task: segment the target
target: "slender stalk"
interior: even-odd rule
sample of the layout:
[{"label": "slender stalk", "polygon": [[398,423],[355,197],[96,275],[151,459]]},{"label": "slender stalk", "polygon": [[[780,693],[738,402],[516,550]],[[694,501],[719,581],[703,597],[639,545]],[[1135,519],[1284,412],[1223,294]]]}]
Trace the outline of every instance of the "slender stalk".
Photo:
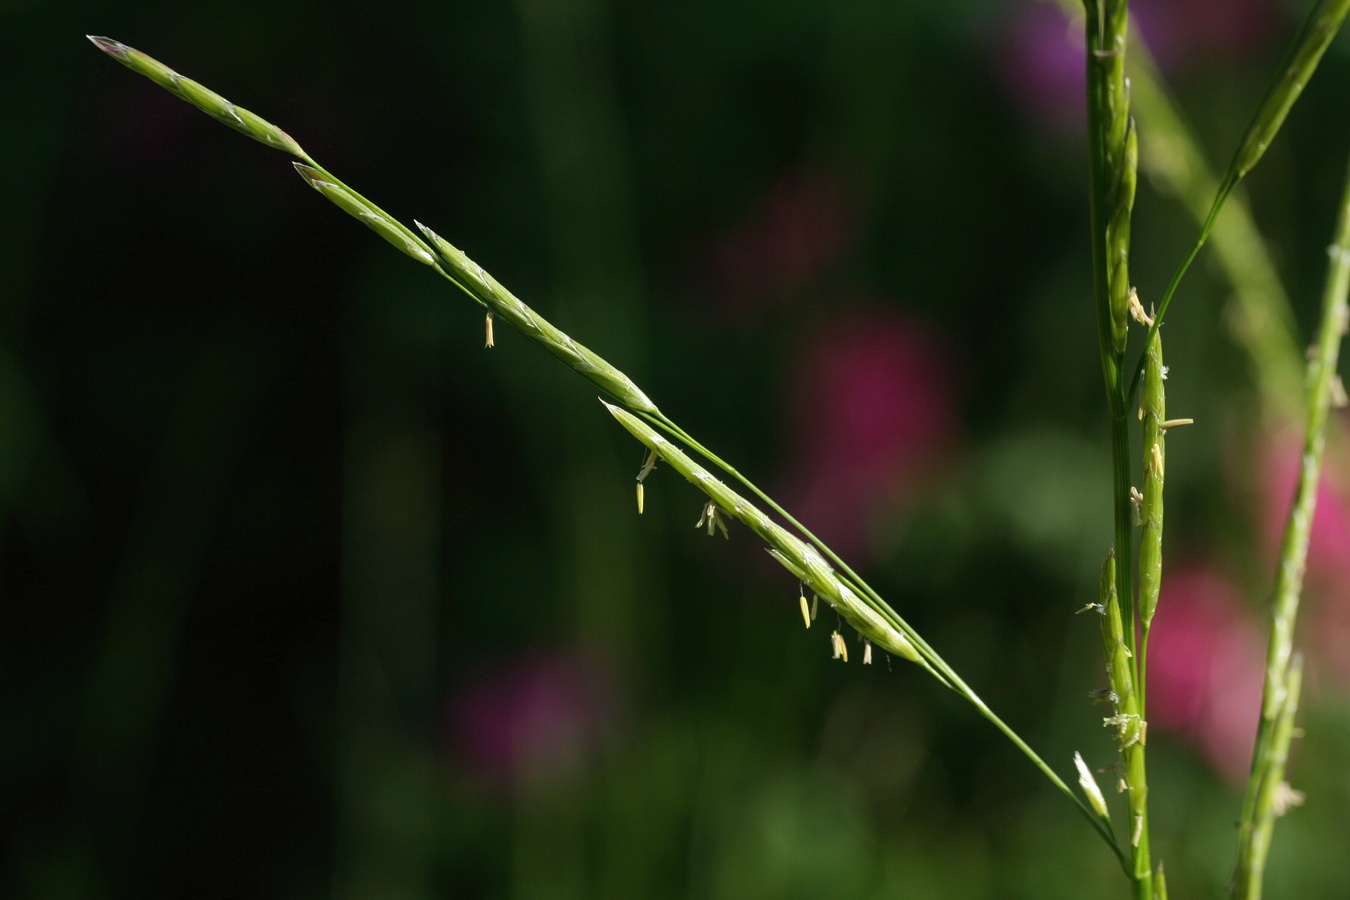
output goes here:
[{"label": "slender stalk", "polygon": [[1301,466],[1292,506],[1285,529],[1275,583],[1261,714],[1239,832],[1239,857],[1234,896],[1254,900],[1261,895],[1261,881],[1274,820],[1281,811],[1274,801],[1282,783],[1288,739],[1281,732],[1291,730],[1297,707],[1299,667],[1293,652],[1293,640],[1325,446],[1325,428],[1332,399],[1340,348],[1350,317],[1346,294],[1350,294],[1350,171],[1347,172],[1334,239],[1330,247],[1321,318],[1315,352],[1308,365],[1307,422]]},{"label": "slender stalk", "polygon": [[[1297,338],[1293,310],[1272,259],[1243,198],[1234,191],[1224,205],[1225,214],[1214,221],[1210,237],[1215,261],[1233,290],[1233,337],[1243,346],[1252,362],[1254,377],[1265,401],[1289,416],[1291,406],[1300,409],[1303,353]],[[1170,96],[1144,45],[1135,43],[1126,64],[1132,83],[1132,108],[1141,123],[1140,164],[1154,186],[1177,197],[1202,229],[1210,215],[1220,183]]]},{"label": "slender stalk", "polygon": [[905,635],[943,683],[973,706],[977,712],[1008,738],[1050,782],[1076,805],[1114,852],[1125,871],[1129,872],[1129,859],[1115,839],[1108,820],[1102,820],[1078,797],[1049,765],[1008,725],[991,710],[978,695],[923,638],[898,616],[885,601],[832,550],[745,476],[694,439],[662,414],[646,417],[732,476],[799,532],[833,562],[849,585],[869,601],[878,612]]},{"label": "slender stalk", "polygon": [[1130,235],[1138,156],[1138,139],[1130,112],[1129,83],[1124,74],[1129,29],[1127,0],[1084,0],[1087,58],[1090,197],[1094,282],[1100,355],[1109,409],[1112,450],[1114,550],[1103,570],[1103,604],[1107,665],[1117,699],[1116,717],[1129,793],[1131,859],[1128,871],[1137,900],[1151,899],[1153,874],[1149,849],[1143,713],[1136,687],[1142,681],[1136,644],[1137,611],[1134,602],[1133,533],[1128,396],[1123,375],[1131,302],[1137,304],[1129,278]]},{"label": "slender stalk", "polygon": [[1262,750],[1262,761],[1259,772],[1254,771],[1249,787],[1253,809],[1252,820],[1241,822],[1239,834],[1239,859],[1233,886],[1233,896],[1245,900],[1259,900],[1262,894],[1265,870],[1276,819],[1290,807],[1298,805],[1303,801],[1302,795],[1291,788],[1285,779],[1289,750],[1296,732],[1295,725],[1301,693],[1303,662],[1301,654],[1294,654],[1285,681],[1285,699],[1269,730],[1267,745]]},{"label": "slender stalk", "polygon": [[[1293,40],[1225,175],[1194,244],[1174,274],[1161,300],[1145,345],[1149,346],[1161,327],[1178,285],[1203,246],[1224,204],[1237,185],[1262,157],[1282,126],[1288,114],[1316,70],[1325,51],[1337,33],[1350,8],[1350,0],[1319,0],[1313,4]],[[1133,375],[1128,395],[1132,399],[1136,395],[1146,361],[1142,356]]]},{"label": "slender stalk", "polygon": [[1134,660],[1125,640],[1125,623],[1134,624],[1123,617],[1116,589],[1118,565],[1114,553],[1108,555],[1103,565],[1100,581],[1101,634],[1114,715],[1104,720],[1104,724],[1114,729],[1120,749],[1129,811],[1129,838],[1133,850],[1128,874],[1136,885],[1150,876],[1148,861],[1148,831],[1147,786],[1144,748],[1147,732],[1140,695],[1137,690]]}]

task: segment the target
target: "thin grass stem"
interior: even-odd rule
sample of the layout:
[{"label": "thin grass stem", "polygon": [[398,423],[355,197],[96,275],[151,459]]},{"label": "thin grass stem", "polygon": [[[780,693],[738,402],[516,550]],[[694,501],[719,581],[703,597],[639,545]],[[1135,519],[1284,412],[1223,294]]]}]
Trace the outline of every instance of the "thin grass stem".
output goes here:
[{"label": "thin grass stem", "polygon": [[1284,533],[1274,588],[1261,714],[1239,832],[1239,857],[1234,896],[1254,900],[1261,895],[1261,879],[1274,820],[1281,811],[1271,804],[1275,789],[1282,783],[1287,744],[1281,747],[1280,724],[1295,715],[1297,704],[1297,671],[1293,642],[1325,448],[1325,430],[1332,400],[1341,343],[1350,318],[1347,296],[1350,292],[1350,171],[1347,172],[1335,234],[1331,245],[1318,335],[1308,367],[1307,424],[1298,479]]},{"label": "thin grass stem", "polygon": [[[1178,285],[1203,246],[1223,205],[1238,184],[1257,164],[1273,141],[1304,88],[1314,75],[1324,53],[1338,32],[1350,8],[1350,0],[1318,0],[1312,6],[1287,50],[1280,66],[1221,182],[1213,203],[1194,244],[1174,274],[1163,296],[1144,346],[1149,346],[1161,327]],[[1128,397],[1132,400],[1136,396],[1146,359],[1141,356],[1131,381]]]},{"label": "thin grass stem", "polygon": [[1138,302],[1129,278],[1130,232],[1138,163],[1138,137],[1130,112],[1130,86],[1124,70],[1129,36],[1127,0],[1084,0],[1088,101],[1090,204],[1095,303],[1100,355],[1108,404],[1112,450],[1112,480],[1114,548],[1102,573],[1103,612],[1110,627],[1104,634],[1107,667],[1118,702],[1116,720],[1122,727],[1120,738],[1128,790],[1130,863],[1127,870],[1136,900],[1150,900],[1152,893],[1152,872],[1148,826],[1143,717],[1135,691],[1142,678],[1136,644],[1137,612],[1134,595],[1132,490],[1128,402],[1124,370],[1131,301]]}]

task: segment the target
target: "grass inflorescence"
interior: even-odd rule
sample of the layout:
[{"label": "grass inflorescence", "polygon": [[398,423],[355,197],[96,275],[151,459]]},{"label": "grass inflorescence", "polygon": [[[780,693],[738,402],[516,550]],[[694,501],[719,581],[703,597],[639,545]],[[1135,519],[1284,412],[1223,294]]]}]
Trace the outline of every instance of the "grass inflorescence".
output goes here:
[{"label": "grass inflorescence", "polygon": [[[1114,853],[1139,900],[1167,897],[1162,863],[1155,864],[1150,840],[1147,767],[1147,653],[1149,630],[1162,597],[1166,430],[1187,421],[1166,419],[1164,363],[1160,327],[1182,278],[1208,237],[1233,189],[1264,156],[1350,9],[1350,0],[1322,0],[1313,5],[1222,179],[1194,175],[1200,160],[1147,66],[1144,72],[1145,122],[1136,124],[1132,108],[1129,12],[1126,0],[1085,0],[1093,274],[1098,344],[1112,438],[1113,544],[1101,569],[1097,610],[1109,686],[1100,695],[1114,707],[1106,719],[1119,752],[1119,785],[1126,794],[1127,821],[1123,839],[1117,841],[1108,804],[1082,755],[1074,754],[1081,800],[1014,730],[996,716],[948,663],[854,570],[758,487],[669,418],[628,375],[528,306],[456,246],[419,221],[408,227],[319,164],[286,131],[143,53],[105,36],[88,38],[103,52],[229,127],[293,158],[295,170],[316,191],[410,258],[436,271],[485,311],[486,347],[495,345],[494,322],[503,321],[602,391],[604,407],[648,451],[637,477],[637,506],[641,515],[647,478],[660,463],[679,473],[704,495],[697,526],[729,538],[729,521],[739,522],[764,541],[771,556],[798,582],[797,605],[809,630],[820,599],[858,634],[863,663],[871,662],[874,647],[915,664],[969,703],[1013,743],[1051,783],[1077,806]],[[1242,820],[1235,892],[1246,899],[1259,896],[1274,821],[1296,797],[1284,779],[1304,669],[1292,641],[1329,407],[1335,396],[1335,373],[1350,287],[1350,174],[1326,281],[1321,331],[1309,367],[1304,461],[1277,572],[1261,723]],[[1145,306],[1130,276],[1131,234],[1141,152],[1148,167],[1150,110],[1170,140],[1183,142],[1192,177],[1164,172],[1201,220],[1199,235],[1154,308]],[[833,658],[849,661],[848,639],[836,629],[829,637]],[[1144,327],[1138,364],[1127,364],[1132,324]],[[1288,367],[1276,342],[1266,342],[1267,368]],[[1196,185],[1214,189],[1207,213],[1201,215]],[[1141,454],[1131,451],[1135,399]],[[712,473],[705,462],[748,491],[752,500]],[[1142,472],[1142,490],[1133,483],[1133,472]],[[1274,316],[1287,327],[1288,312]]]}]

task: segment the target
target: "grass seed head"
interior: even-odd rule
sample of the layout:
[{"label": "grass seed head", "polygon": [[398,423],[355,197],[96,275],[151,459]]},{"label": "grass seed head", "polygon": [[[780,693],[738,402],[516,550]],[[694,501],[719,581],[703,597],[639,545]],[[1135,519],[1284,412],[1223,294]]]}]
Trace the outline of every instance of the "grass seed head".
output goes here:
[{"label": "grass seed head", "polygon": [[1350,7],[1350,0],[1329,0],[1322,3],[1314,3],[1300,30],[1300,42],[1286,58],[1283,71],[1278,81],[1271,87],[1255,117],[1232,165],[1231,176],[1234,180],[1241,178],[1257,164],[1282,126],[1285,119],[1315,71],[1323,54],[1337,33]]},{"label": "grass seed head", "polygon": [[476,300],[507,321],[528,338],[632,410],[656,414],[658,408],[623,372],[557,328],[516,297],[462,251],[423,224],[413,222],[426,238],[453,280]]},{"label": "grass seed head", "polygon": [[[738,519],[768,543],[769,553],[801,582],[822,598],[862,635],[889,652],[915,662],[920,659],[917,649],[886,617],[856,593],[815,549],[770,519],[764,513],[710,473],[646,422],[625,410],[602,400],[607,410],[635,437],[710,498],[696,526],[713,528],[716,517],[724,515]],[[888,617],[895,614],[887,609]]]},{"label": "grass seed head", "polygon": [[294,162],[295,169],[307,183],[345,212],[362,222],[392,245],[413,259],[426,265],[434,265],[435,258],[429,247],[401,224],[347,187],[339,183],[319,170],[300,162]]},{"label": "grass seed head", "polygon": [[152,57],[110,38],[88,35],[88,39],[98,48],[130,69],[142,75],[231,128],[269,146],[299,158],[308,158],[299,144],[281,129],[254,113],[238,106],[197,82],[183,76]]}]

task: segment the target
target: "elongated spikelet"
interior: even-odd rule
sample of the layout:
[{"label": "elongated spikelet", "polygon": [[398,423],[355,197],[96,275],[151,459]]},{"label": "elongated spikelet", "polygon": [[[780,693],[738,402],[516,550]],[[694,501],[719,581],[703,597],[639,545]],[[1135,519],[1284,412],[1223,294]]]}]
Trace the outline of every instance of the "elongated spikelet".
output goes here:
[{"label": "elongated spikelet", "polygon": [[846,584],[816,549],[787,531],[693,460],[679,448],[637,417],[612,404],[604,403],[609,412],[635,437],[706,494],[725,514],[737,518],[768,543],[770,554],[800,581],[828,603],[861,635],[887,651],[914,662],[919,662],[919,655],[913,644],[888,621],[881,611],[875,609]]},{"label": "elongated spikelet", "polygon": [[1105,819],[1109,819],[1109,812],[1104,798],[1095,778],[1079,752],[1074,753],[1074,762],[1078,773],[1080,786],[1094,812],[1099,816]]},{"label": "elongated spikelet", "polygon": [[624,373],[553,325],[521,301],[463,252],[421,223],[415,222],[458,284],[538,345],[632,410],[655,413],[658,408]]},{"label": "elongated spikelet", "polygon": [[307,183],[345,212],[362,222],[391,244],[414,260],[430,266],[435,265],[436,257],[424,242],[396,220],[337,180],[318,169],[300,162],[294,162],[295,169]]},{"label": "elongated spikelet", "polygon": [[308,158],[299,144],[284,131],[248,110],[237,106],[194,80],[188,79],[152,57],[110,38],[88,35],[88,39],[98,48],[132,70],[142,75],[226,125],[258,141],[299,158]]},{"label": "elongated spikelet", "polygon": [[1302,26],[1298,42],[1288,57],[1278,80],[1270,88],[1232,164],[1230,178],[1240,179],[1257,164],[1278,132],[1288,114],[1314,73],[1325,51],[1337,33],[1350,8],[1350,0],[1326,0],[1314,4]]},{"label": "elongated spikelet", "polygon": [[1159,600],[1162,571],[1162,541],[1164,512],[1165,408],[1164,378],[1166,370],[1163,364],[1161,335],[1157,335],[1148,347],[1140,405],[1143,416],[1143,443],[1145,452],[1144,485],[1140,506],[1139,593],[1140,618],[1146,629],[1151,623]]}]

